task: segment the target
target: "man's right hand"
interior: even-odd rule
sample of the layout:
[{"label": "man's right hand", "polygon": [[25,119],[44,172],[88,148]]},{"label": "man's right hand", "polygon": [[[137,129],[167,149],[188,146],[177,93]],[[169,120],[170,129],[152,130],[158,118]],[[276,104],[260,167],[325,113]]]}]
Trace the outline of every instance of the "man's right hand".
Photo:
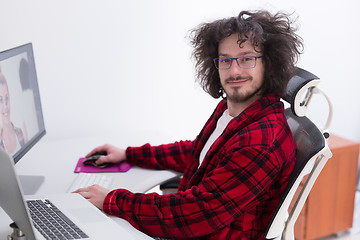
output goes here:
[{"label": "man's right hand", "polygon": [[106,155],[99,158],[96,162],[96,164],[100,164],[108,162],[113,163],[118,163],[126,160],[126,150],[121,148],[119,148],[109,144],[106,144],[95,148],[85,156],[88,157],[98,153],[106,152]]}]

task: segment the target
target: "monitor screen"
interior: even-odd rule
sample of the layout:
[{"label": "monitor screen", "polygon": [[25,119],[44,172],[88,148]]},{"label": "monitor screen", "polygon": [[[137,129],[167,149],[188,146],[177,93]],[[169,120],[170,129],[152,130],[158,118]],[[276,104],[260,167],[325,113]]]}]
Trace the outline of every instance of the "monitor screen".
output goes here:
[{"label": "monitor screen", "polygon": [[33,53],[32,44],[30,43],[6,51],[0,52],[0,127],[0,145],[7,153],[13,157],[16,164],[21,158],[46,133],[44,123],[41,104]]}]

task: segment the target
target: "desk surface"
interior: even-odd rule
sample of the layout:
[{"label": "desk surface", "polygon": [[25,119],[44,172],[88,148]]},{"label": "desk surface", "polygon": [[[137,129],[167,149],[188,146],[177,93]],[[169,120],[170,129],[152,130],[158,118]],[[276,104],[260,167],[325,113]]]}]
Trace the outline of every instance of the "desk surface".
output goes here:
[{"label": "desk surface", "polygon": [[[38,190],[37,195],[45,195],[63,193],[67,192],[68,188],[76,176],[74,170],[78,158],[83,156],[93,148],[104,143],[101,137],[96,138],[74,139],[63,141],[41,141],[24,156],[15,166],[18,175],[33,175],[44,176],[45,180]],[[124,188],[134,192],[145,192],[157,185],[177,175],[177,172],[148,170],[134,167],[125,173],[101,173],[115,176],[111,189]],[[9,225],[12,221],[0,207],[0,239],[5,239],[11,232]],[[114,220],[129,232],[133,233],[134,239],[152,239],[134,228],[125,220],[114,217],[110,217]]]}]

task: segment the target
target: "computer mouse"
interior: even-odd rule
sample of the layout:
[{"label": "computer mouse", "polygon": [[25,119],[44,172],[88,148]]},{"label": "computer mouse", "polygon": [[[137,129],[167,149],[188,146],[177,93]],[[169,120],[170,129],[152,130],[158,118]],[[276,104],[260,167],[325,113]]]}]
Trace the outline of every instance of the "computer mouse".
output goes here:
[{"label": "computer mouse", "polygon": [[96,154],[94,155],[93,155],[84,159],[82,163],[85,165],[89,165],[99,168],[104,168],[109,167],[113,165],[113,163],[108,163],[96,164],[96,161],[101,157],[105,155],[101,154]]}]

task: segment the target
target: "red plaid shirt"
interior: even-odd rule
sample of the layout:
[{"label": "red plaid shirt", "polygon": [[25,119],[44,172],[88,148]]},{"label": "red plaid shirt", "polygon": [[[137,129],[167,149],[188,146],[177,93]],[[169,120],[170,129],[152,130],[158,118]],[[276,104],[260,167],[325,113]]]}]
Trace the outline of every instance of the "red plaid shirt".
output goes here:
[{"label": "red plaid shirt", "polygon": [[193,141],[182,141],[154,147],[147,144],[141,147],[127,149],[127,158],[135,165],[146,168],[159,169],[170,169],[184,173],[178,193],[166,195],[150,194],[136,194],[123,189],[114,190],[108,194],[104,202],[103,207],[105,212],[126,219],[136,228],[152,236],[167,238],[184,239],[196,238],[201,239],[264,239],[265,230],[285,188],[295,163],[296,145],[283,113],[283,106],[278,95],[269,95],[252,104],[237,117],[230,122],[222,134],[213,144],[206,155],[202,164],[198,169],[200,152],[216,126],[217,121],[227,108],[226,100],[221,101],[197,138]]}]

